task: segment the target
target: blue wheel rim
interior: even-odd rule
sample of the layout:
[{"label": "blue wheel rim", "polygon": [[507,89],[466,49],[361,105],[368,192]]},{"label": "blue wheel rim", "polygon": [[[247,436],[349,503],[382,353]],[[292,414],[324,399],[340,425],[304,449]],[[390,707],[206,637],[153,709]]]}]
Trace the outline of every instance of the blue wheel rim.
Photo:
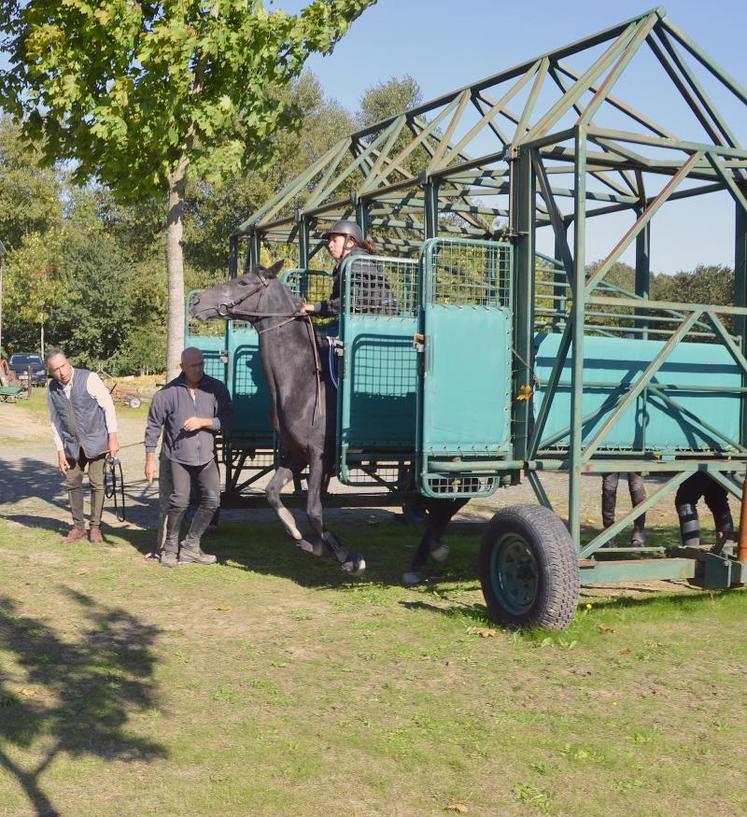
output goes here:
[{"label": "blue wheel rim", "polygon": [[511,615],[520,616],[530,611],[537,597],[538,585],[538,565],[532,549],[522,537],[514,533],[508,533],[499,538],[492,549],[490,567],[490,577],[493,593],[503,608]]}]

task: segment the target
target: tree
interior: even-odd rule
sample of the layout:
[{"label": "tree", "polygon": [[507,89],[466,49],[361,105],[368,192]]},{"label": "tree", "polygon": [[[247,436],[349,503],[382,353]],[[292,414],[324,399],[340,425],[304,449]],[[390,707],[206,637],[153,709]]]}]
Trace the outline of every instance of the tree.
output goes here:
[{"label": "tree", "polygon": [[357,122],[360,128],[365,128],[385,119],[415,107],[422,101],[422,92],[416,80],[407,74],[400,79],[393,77],[366,90],[361,98],[360,109],[356,117]]},{"label": "tree", "polygon": [[63,214],[60,196],[63,176],[54,169],[47,169],[41,172],[34,166],[42,154],[37,145],[25,143],[19,127],[8,115],[0,115],[0,237],[9,251],[20,247],[25,235],[38,234],[61,225]]},{"label": "tree", "polygon": [[73,160],[76,180],[95,178],[110,186],[122,199],[139,200],[154,195],[166,198],[166,248],[169,300],[167,368],[174,375],[183,343],[184,278],[183,242],[186,177],[216,181],[243,165],[257,167],[271,155],[271,134],[289,121],[288,111],[279,103],[277,91],[300,73],[311,52],[329,53],[354,19],[376,0],[314,0],[297,15],[265,10],[262,0],[176,0],[144,3],[133,0],[10,0],[0,7],[0,34],[11,65],[0,72],[0,103],[23,119],[25,133],[42,141],[46,161]]}]

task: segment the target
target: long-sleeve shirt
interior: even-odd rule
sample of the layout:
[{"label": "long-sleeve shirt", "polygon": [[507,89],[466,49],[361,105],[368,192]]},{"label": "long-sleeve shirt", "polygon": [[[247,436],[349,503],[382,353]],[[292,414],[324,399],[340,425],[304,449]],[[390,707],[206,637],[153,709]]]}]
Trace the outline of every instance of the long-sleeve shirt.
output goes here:
[{"label": "long-sleeve shirt", "polygon": [[[118,429],[114,403],[109,391],[96,372],[89,372],[86,384],[86,389],[89,394],[103,410],[107,432],[110,434],[117,433]],[[53,441],[57,452],[64,451],[64,446],[62,440],[62,427],[58,415],[50,403],[51,426]],[[68,384],[63,386],[62,391],[69,400],[72,389],[73,381],[76,375],[76,371],[73,367],[73,374]]]},{"label": "long-sleeve shirt", "polygon": [[[218,431],[229,432],[233,418],[233,410],[228,390],[221,382],[207,375],[194,387],[192,395],[183,375],[179,375],[155,395],[149,411],[144,440],[146,453],[155,453],[160,433],[163,428],[162,454],[168,459],[186,465],[203,465],[213,459],[215,435]],[[184,423],[191,417],[212,418],[211,428],[189,432],[184,430]]]}]

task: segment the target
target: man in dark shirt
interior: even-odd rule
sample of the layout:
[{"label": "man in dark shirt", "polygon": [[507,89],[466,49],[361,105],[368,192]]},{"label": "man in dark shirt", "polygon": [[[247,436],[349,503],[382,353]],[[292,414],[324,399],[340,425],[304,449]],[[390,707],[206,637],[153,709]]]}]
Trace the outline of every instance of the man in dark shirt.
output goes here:
[{"label": "man in dark shirt", "polygon": [[[229,392],[220,381],[204,374],[204,356],[198,348],[190,347],[183,351],[181,358],[182,374],[167,384],[154,398],[149,412],[145,435],[145,476],[150,484],[156,473],[156,448],[159,436],[163,429],[162,454],[170,462],[173,487],[169,502],[165,541],[161,555],[161,565],[173,567],[180,563],[213,564],[217,558],[201,550],[200,540],[220,503],[220,479],[215,454],[215,434],[229,431],[233,416]],[[192,481],[199,487],[200,501],[185,539],[180,544],[178,540],[181,521],[189,504]]]}]

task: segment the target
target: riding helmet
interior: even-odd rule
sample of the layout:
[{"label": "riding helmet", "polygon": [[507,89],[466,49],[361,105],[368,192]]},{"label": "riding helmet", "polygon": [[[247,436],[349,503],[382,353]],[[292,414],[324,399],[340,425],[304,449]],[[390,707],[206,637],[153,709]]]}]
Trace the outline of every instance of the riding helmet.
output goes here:
[{"label": "riding helmet", "polygon": [[331,235],[336,234],[344,235],[350,237],[359,244],[362,243],[363,239],[362,233],[360,227],[356,222],[348,220],[339,220],[324,234],[324,238],[328,239]]}]

